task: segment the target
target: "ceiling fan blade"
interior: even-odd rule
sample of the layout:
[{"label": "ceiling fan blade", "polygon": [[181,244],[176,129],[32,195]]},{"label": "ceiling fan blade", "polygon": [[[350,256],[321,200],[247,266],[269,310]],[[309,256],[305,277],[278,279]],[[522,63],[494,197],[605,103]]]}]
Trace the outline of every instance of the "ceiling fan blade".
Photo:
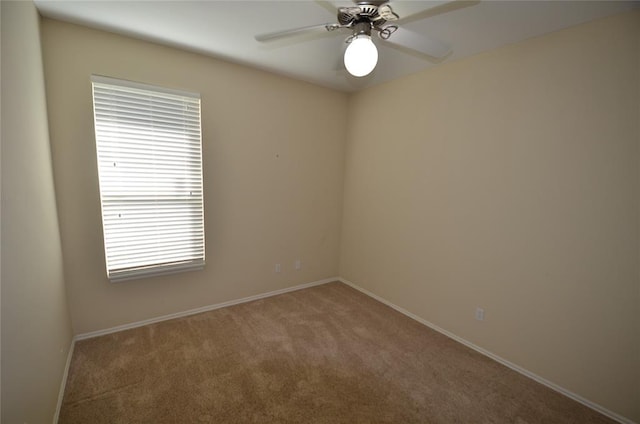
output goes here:
[{"label": "ceiling fan blade", "polygon": [[328,31],[332,31],[336,29],[340,28],[340,25],[333,23],[325,23],[327,24],[322,24],[303,27],[287,30],[268,33],[260,34],[255,36],[255,39],[260,42],[266,42],[278,39],[297,35],[312,32],[321,31],[319,30]]},{"label": "ceiling fan blade", "polygon": [[435,1],[393,1],[389,3],[393,6],[393,11],[399,15],[398,23],[404,24],[428,18],[434,16],[450,12],[459,9],[479,4],[481,0],[439,0]]},{"label": "ceiling fan blade", "polygon": [[394,11],[388,3],[385,3],[378,8],[378,13],[381,18],[388,22],[391,21],[395,21],[399,19],[399,15],[394,12]]},{"label": "ceiling fan blade", "polygon": [[387,39],[383,39],[385,42],[412,50],[437,58],[442,58],[446,56],[451,52],[451,48],[446,44],[436,40],[427,37],[423,35],[406,29],[399,26],[396,31]]},{"label": "ceiling fan blade", "polygon": [[360,13],[361,11],[360,7],[355,6],[351,6],[349,7],[339,7],[338,10],[339,13],[343,13],[352,15],[356,15]]}]

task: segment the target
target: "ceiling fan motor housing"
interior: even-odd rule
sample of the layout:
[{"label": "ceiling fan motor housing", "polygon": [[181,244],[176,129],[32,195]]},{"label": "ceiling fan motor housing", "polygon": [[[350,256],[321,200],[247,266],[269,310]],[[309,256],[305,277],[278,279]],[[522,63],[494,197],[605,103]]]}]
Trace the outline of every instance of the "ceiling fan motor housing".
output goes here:
[{"label": "ceiling fan motor housing", "polygon": [[384,24],[387,21],[381,17],[378,12],[378,7],[386,1],[359,1],[355,7],[344,7],[339,9],[337,17],[339,23],[344,26],[350,26],[362,22],[368,22],[373,27],[378,27]]}]

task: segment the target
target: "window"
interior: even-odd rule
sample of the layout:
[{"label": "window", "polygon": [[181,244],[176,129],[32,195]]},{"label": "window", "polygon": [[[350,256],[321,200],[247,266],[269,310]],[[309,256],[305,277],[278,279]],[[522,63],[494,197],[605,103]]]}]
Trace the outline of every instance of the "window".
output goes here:
[{"label": "window", "polygon": [[203,268],[205,259],[200,107],[200,94],[183,92],[92,75],[94,115],[103,228],[107,274],[110,281],[119,281],[186,270]]}]

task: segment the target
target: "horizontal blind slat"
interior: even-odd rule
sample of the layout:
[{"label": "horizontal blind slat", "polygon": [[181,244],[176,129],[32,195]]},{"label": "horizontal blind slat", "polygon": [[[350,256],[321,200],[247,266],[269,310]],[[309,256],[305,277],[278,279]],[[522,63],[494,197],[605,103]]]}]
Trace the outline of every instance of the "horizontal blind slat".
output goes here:
[{"label": "horizontal blind slat", "polygon": [[98,89],[95,104],[96,108],[102,108],[107,109],[117,107],[139,108],[140,105],[153,106],[154,110],[160,110],[172,113],[178,113],[197,114],[197,101],[185,102],[183,101],[177,102],[158,97],[147,97],[143,99],[130,95],[113,93]]}]

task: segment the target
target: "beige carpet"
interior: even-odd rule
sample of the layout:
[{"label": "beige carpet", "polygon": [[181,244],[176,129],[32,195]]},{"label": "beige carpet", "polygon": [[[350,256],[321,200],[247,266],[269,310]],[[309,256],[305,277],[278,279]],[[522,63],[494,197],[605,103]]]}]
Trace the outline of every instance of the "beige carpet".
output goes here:
[{"label": "beige carpet", "polygon": [[339,282],[335,282],[278,296],[78,342],[75,346],[59,423],[386,423],[609,423],[613,421],[441,335]]}]

